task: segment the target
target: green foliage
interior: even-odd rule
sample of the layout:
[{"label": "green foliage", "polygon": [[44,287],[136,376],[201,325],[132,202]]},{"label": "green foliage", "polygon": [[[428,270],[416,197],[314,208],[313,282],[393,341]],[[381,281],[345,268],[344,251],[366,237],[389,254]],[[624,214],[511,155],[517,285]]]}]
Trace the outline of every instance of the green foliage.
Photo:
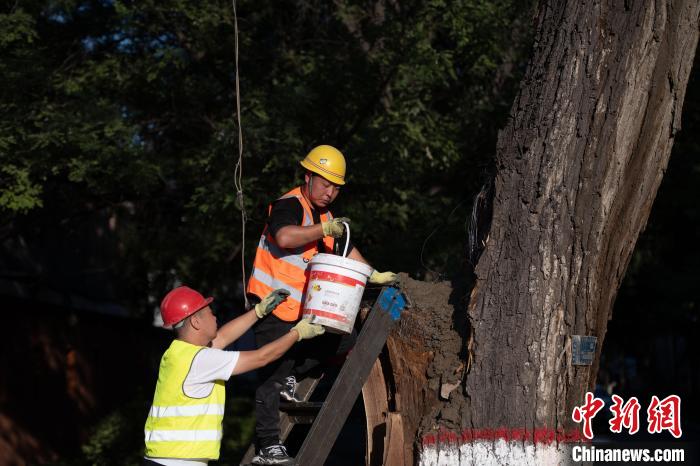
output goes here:
[{"label": "green foliage", "polygon": [[[121,406],[100,419],[94,427],[88,439],[81,447],[81,456],[68,459],[56,464],[60,466],[85,466],[90,465],[117,466],[140,465],[144,452],[143,430],[150,400],[143,396],[138,396],[125,405]],[[255,422],[253,409],[255,400],[247,397],[228,397],[223,424],[224,435],[221,447],[220,460],[216,463],[222,465],[237,464],[252,440]]]},{"label": "green foliage", "polygon": [[37,207],[42,207],[41,192],[41,186],[33,183],[29,179],[29,172],[26,168],[22,169],[12,165],[7,165],[0,168],[0,172],[5,179],[7,184],[0,194],[0,207],[17,212],[25,212]]},{"label": "green foliage", "polygon": [[81,447],[82,458],[66,464],[73,466],[85,465],[116,466],[139,465],[143,456],[143,429],[148,403],[144,397],[138,397],[126,405],[122,406],[106,416],[98,422],[89,438]]},{"label": "green foliage", "polygon": [[[3,82],[0,115],[0,217],[11,235],[21,232],[31,243],[53,225],[62,225],[56,235],[68,237],[85,226],[74,219],[111,219],[112,256],[99,267],[110,267],[118,297],[143,309],[148,294],[158,296],[177,279],[221,295],[234,296],[238,281],[241,228],[233,181],[237,150],[233,12],[229,1],[66,1],[21,3],[0,16],[4,32],[0,47]],[[514,93],[529,42],[527,26],[521,20],[530,9],[529,2],[460,0],[375,3],[363,1],[261,2],[238,1],[245,202],[250,221],[245,254],[250,265],[256,239],[264,224],[266,204],[302,179],[298,162],[312,146],[325,142],[339,147],[348,157],[349,182],[337,202],[337,210],[354,219],[356,244],[377,267],[424,273],[418,257],[424,248],[424,266],[449,275],[463,268],[465,237],[463,225],[473,196],[495,148],[495,137]]]},{"label": "green foliage", "polygon": [[255,424],[254,409],[254,400],[251,398],[231,398],[227,400],[223,426],[224,432],[224,437],[222,443],[219,464],[223,465],[226,464],[237,465],[253,439]]}]

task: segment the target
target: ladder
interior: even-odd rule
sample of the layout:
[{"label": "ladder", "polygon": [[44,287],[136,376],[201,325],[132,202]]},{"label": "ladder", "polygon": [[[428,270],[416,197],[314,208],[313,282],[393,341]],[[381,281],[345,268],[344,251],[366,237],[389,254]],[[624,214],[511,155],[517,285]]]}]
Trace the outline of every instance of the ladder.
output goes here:
[{"label": "ladder", "polygon": [[[285,442],[295,424],[311,424],[319,410],[322,403],[316,403],[308,401],[321,379],[320,373],[319,375],[305,378],[300,381],[297,387],[296,394],[301,401],[300,403],[288,402],[280,402],[280,441]],[[255,446],[253,442],[247,450],[240,462],[240,466],[247,466],[255,455]]]},{"label": "ladder", "polygon": [[[313,423],[296,457],[296,464],[300,466],[322,466],[331,450],[367,378],[374,363],[379,355],[394,324],[400,317],[402,312],[406,307],[407,301],[400,289],[392,286],[383,288],[373,306],[361,330],[354,347],[341,369],[324,403],[312,403],[308,401],[320,378],[307,378],[301,381],[297,391],[302,401],[301,403],[281,403],[280,430],[285,441],[295,423]],[[254,445],[251,445],[241,461],[241,466],[247,466],[254,455]]]}]

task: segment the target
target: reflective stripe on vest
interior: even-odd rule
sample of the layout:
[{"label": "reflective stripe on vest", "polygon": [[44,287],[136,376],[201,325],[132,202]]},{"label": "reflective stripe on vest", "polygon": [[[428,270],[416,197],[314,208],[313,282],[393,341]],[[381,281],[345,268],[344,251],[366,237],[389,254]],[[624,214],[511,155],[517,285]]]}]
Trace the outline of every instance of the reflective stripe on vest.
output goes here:
[{"label": "reflective stripe on vest", "polygon": [[180,340],[174,340],[161,359],[158,380],[153,401],[144,430],[147,457],[188,459],[193,458],[218,459],[222,434],[222,425],[225,403],[225,385],[223,381],[215,381],[211,393],[203,398],[190,398],[183,391],[183,385],[195,356],[203,347],[189,344]]},{"label": "reflective stripe on vest", "polygon": [[264,284],[271,289],[277,289],[282,288],[288,290],[290,293],[288,299],[290,298],[299,302],[302,302],[303,295],[297,289],[290,286],[284,282],[276,279],[267,274],[260,269],[254,269],[252,277]]},{"label": "reflective stripe on vest", "polygon": [[303,252],[303,248],[296,248],[294,251],[285,249],[280,247],[275,243],[266,241],[265,234],[260,239],[258,248],[266,251],[279,259],[299,268],[306,268],[307,265],[304,261],[302,256]]},{"label": "reflective stripe on vest", "polygon": [[[283,288],[291,292],[290,296],[272,312],[279,318],[286,321],[295,321],[300,318],[304,299],[308,273],[308,265],[310,261],[318,252],[318,241],[314,241],[300,247],[292,249],[282,248],[277,244],[266,226],[260,238],[247,291],[257,296],[261,299],[274,289]],[[303,210],[303,218],[300,226],[308,226],[313,225],[313,212],[309,204],[303,196],[300,187],[296,187],[278,199],[279,200],[295,197],[300,203]],[[323,238],[323,243],[330,252],[333,248],[334,238]],[[321,221],[329,221],[334,217],[327,211],[320,215]],[[268,205],[268,215],[272,210],[273,204]]]},{"label": "reflective stripe on vest", "polygon": [[204,415],[223,415],[225,406],[222,404],[201,404],[203,405],[181,406],[152,406],[148,416],[152,417],[184,417]]},{"label": "reflective stripe on vest", "polygon": [[[222,432],[218,430],[154,430],[152,431],[146,431],[146,442],[180,441],[188,441],[192,442],[203,441],[214,441],[222,439]],[[154,456],[146,455],[152,457]]]}]

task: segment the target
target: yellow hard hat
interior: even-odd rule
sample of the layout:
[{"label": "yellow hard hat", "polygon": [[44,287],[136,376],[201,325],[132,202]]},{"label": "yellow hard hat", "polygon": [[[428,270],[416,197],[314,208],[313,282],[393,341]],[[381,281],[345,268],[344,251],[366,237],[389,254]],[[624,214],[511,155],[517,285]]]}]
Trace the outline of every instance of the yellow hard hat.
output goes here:
[{"label": "yellow hard hat", "polygon": [[307,156],[299,163],[306,169],[321,176],[331,182],[337,185],[345,185],[346,164],[345,159],[342,153],[334,147],[327,145],[320,145],[311,150]]}]

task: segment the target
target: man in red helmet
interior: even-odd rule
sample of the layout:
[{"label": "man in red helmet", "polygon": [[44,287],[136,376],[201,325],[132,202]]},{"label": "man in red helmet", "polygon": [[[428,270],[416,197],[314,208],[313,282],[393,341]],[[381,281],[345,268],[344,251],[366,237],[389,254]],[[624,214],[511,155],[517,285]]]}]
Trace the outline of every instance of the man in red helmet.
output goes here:
[{"label": "man in red helmet", "polygon": [[278,289],[271,292],[251,310],[217,329],[216,317],[209,305],[213,300],[186,286],[171,290],[161,302],[161,313],[165,327],[175,329],[177,336],[162,357],[153,402],[145,426],[145,452],[144,465],[187,466],[201,466],[219,458],[225,399],[225,382],[231,376],[259,368],[277,359],[298,341],[315,337],[323,333],[325,329],[304,319],[290,329],[288,333],[254,351],[222,351],[259,320],[274,310],[289,294],[286,290]]}]

